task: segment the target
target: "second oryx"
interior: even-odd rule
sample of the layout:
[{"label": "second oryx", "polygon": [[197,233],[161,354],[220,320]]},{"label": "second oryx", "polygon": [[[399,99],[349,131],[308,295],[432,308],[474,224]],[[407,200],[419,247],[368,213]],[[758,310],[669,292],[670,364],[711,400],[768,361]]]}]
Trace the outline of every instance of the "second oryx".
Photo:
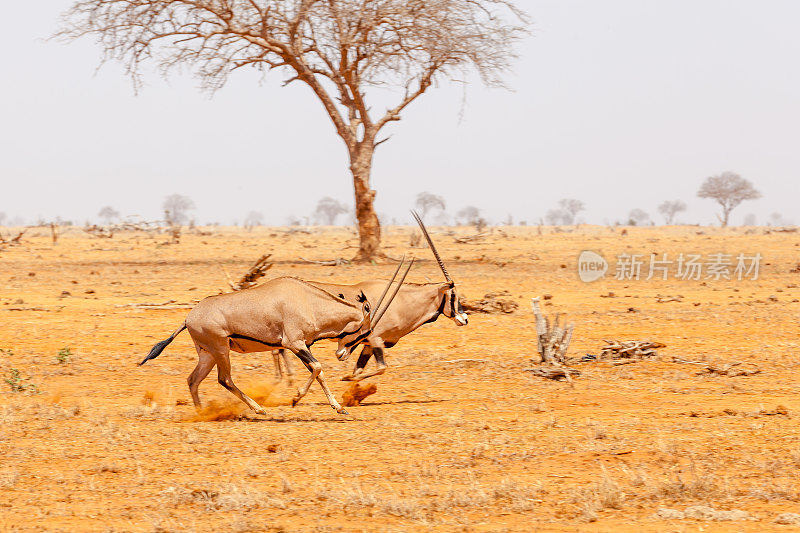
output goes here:
[{"label": "second oryx", "polygon": [[[459,326],[467,325],[468,317],[463,309],[453,281],[448,272],[422,220],[416,213],[412,212],[424,235],[445,278],[445,283],[405,284],[400,288],[395,301],[380,324],[374,326],[369,336],[360,341],[364,345],[352,374],[341,379],[348,381],[359,381],[369,377],[383,374],[387,367],[384,358],[384,349],[393,347],[402,338],[425,324],[435,321],[440,315],[451,319]],[[349,300],[359,293],[366,294],[369,299],[377,298],[386,282],[373,280],[350,285],[346,285],[312,282],[315,286]],[[282,377],[280,358],[282,356],[291,380],[292,370],[284,349],[273,353],[277,378]],[[376,370],[369,372],[364,371],[368,361],[374,356],[376,363]]]},{"label": "second oryx", "polygon": [[189,312],[183,325],[167,339],[156,344],[140,365],[158,356],[184,329],[188,329],[199,357],[197,365],[188,378],[188,383],[195,406],[200,407],[198,387],[213,368],[217,366],[219,383],[259,414],[265,414],[265,410],[236,386],[231,377],[230,350],[241,353],[263,352],[278,347],[292,351],[303,363],[311,373],[308,382],[298,390],[291,404],[296,405],[306,394],[315,380],[320,384],[332,408],[341,414],[347,412],[336,400],[326,384],[321,365],[310,352],[310,347],[317,341],[323,339],[338,339],[337,358],[345,360],[354,348],[371,333],[373,327],[378,324],[397,293],[414,261],[408,266],[383,307],[381,306],[400,270],[401,264],[372,309],[368,298],[361,292],[350,301],[309,282],[290,277],[277,278],[258,286],[237,292],[207,297]]}]

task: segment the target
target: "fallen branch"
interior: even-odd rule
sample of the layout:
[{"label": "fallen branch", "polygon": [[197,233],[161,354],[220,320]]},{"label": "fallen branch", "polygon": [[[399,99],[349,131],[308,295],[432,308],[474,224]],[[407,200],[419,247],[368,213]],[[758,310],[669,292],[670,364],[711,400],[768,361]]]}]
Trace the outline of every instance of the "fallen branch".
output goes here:
[{"label": "fallen branch", "polygon": [[161,310],[178,309],[190,309],[194,307],[194,304],[186,303],[178,303],[174,300],[170,300],[160,303],[152,303],[148,302],[142,303],[131,303],[114,305],[118,308],[133,308],[147,310],[157,309]]},{"label": "fallen branch", "polygon": [[510,299],[511,294],[507,291],[500,291],[498,292],[485,294],[483,299],[472,301],[462,298],[461,301],[464,311],[471,313],[481,313],[485,314],[502,313],[510,314],[517,310],[518,304],[514,301]]},{"label": "fallen branch", "polygon": [[607,344],[602,348],[600,357],[597,359],[635,359],[640,360],[646,358],[658,356],[657,349],[667,346],[661,342],[645,341],[623,341],[609,340],[603,339]]},{"label": "fallen branch", "polygon": [[526,372],[530,372],[535,376],[558,381],[563,379],[571,382],[573,376],[576,377],[580,375],[580,371],[570,368],[562,366],[546,366],[542,365],[537,367],[522,370]]},{"label": "fallen branch", "polygon": [[455,242],[461,244],[468,244],[483,239],[490,234],[483,232],[485,233],[480,233],[473,235],[454,239]]},{"label": "fallen branch", "polygon": [[350,264],[350,261],[342,258],[326,261],[319,261],[311,260],[301,257],[299,258],[304,262],[317,265],[326,266],[339,266],[343,265]]},{"label": "fallen branch", "polygon": [[705,375],[709,374],[732,377],[756,375],[761,372],[760,368],[753,363],[741,362],[728,363],[721,365],[698,361],[692,361],[684,360],[676,357],[672,357],[673,362],[681,364],[690,364],[704,367],[695,375]]},{"label": "fallen branch", "polygon": [[240,279],[238,282],[233,282],[223,267],[223,271],[228,279],[228,282],[231,288],[235,291],[246,289],[256,284],[257,280],[264,276],[269,269],[274,265],[267,260],[271,257],[271,254],[267,254],[261,256],[248,270]]}]

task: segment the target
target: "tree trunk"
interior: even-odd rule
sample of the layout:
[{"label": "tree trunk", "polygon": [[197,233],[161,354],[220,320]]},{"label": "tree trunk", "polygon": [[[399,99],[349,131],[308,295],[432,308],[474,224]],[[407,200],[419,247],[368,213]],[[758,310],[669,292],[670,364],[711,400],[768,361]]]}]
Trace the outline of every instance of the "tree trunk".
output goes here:
[{"label": "tree trunk", "polygon": [[364,141],[356,149],[351,151],[351,172],[353,176],[356,214],[360,240],[358,254],[352,259],[356,262],[368,262],[377,257],[383,256],[380,250],[381,229],[379,221],[374,209],[374,200],[376,192],[370,189],[370,179],[372,160],[374,152],[374,145],[370,142]]}]

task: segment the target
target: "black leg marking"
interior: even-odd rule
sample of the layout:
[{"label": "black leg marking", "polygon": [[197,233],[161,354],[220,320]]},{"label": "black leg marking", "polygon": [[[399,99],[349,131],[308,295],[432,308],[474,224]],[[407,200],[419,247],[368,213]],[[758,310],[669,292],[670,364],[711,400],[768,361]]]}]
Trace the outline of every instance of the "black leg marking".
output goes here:
[{"label": "black leg marking", "polygon": [[373,350],[376,362],[376,363],[380,369],[380,367],[385,367],[386,365],[384,359],[384,352],[382,348],[377,348],[376,346]]},{"label": "black leg marking", "polygon": [[365,368],[372,355],[372,348],[368,345],[365,344],[357,361],[356,369],[361,369]]}]

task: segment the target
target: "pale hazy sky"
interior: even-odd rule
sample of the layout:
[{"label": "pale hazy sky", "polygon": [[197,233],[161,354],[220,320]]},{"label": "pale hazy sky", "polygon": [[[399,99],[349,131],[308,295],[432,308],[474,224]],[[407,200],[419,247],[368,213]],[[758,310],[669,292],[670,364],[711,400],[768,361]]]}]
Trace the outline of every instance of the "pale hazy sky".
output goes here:
[{"label": "pale hazy sky", "polygon": [[[714,221],[715,203],[695,197],[702,178],[730,169],[753,181],[764,198],[743,204],[732,214],[735,224],[753,212],[761,223],[775,210],[795,222],[800,189],[800,2],[716,0],[543,1],[519,0],[534,20],[532,34],[519,49],[520,58],[508,82],[514,92],[470,86],[461,117],[463,91],[459,85],[444,85],[422,97],[391,130],[392,140],[378,149],[373,176],[378,212],[405,220],[416,193],[425,190],[445,196],[450,213],[472,203],[496,222],[510,213],[518,220],[536,221],[562,197],[575,197],[587,203],[584,219],[591,224],[624,219],[632,208],[642,208],[660,221],[655,208],[663,199],[683,199],[690,207],[680,220],[707,223]],[[58,15],[71,3],[67,0],[38,0],[4,5],[5,26],[0,34],[0,118],[0,210],[12,216],[92,220],[103,205],[112,205],[123,213],[158,219],[163,196],[177,192],[195,199],[197,220],[230,223],[252,210],[264,212],[267,223],[283,224],[289,214],[308,215],[320,197],[330,195],[352,204],[352,187],[343,146],[320,105],[300,83],[283,89],[275,76],[260,86],[255,74],[241,73],[212,98],[188,74],[163,81],[153,73],[138,97],[118,64],[108,64],[95,75],[101,51],[89,40],[68,45],[45,40],[58,26]]]}]

